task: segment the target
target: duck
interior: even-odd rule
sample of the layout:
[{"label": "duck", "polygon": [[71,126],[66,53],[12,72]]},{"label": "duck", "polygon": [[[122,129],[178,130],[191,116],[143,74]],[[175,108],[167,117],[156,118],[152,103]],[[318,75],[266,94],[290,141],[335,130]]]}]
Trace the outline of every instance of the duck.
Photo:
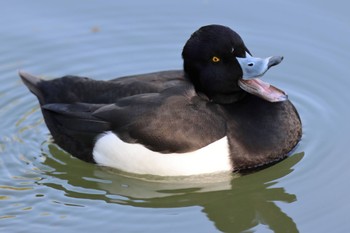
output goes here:
[{"label": "duck", "polygon": [[71,75],[47,80],[19,70],[19,75],[26,86],[38,99],[43,117],[55,143],[64,150],[78,159],[105,167],[111,167],[127,173],[161,176],[189,176],[225,172],[242,173],[259,169],[276,163],[286,158],[297,145],[302,135],[302,125],[298,112],[284,91],[260,79],[272,66],[276,66],[283,60],[283,56],[272,56],[264,58],[254,57],[247,47],[239,34],[227,26],[213,24],[201,27],[192,34],[182,49],[183,70],[169,70],[121,77],[106,81]]}]

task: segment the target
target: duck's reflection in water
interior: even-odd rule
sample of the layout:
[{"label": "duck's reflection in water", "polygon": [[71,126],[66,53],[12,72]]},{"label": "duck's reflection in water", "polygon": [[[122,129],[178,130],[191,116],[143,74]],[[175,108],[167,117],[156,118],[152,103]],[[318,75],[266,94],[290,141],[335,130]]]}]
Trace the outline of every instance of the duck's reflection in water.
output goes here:
[{"label": "duck's reflection in water", "polygon": [[[77,198],[103,200],[107,202],[143,208],[178,208],[192,206],[202,206],[202,210],[221,232],[242,232],[253,228],[261,224],[265,225],[275,232],[298,232],[297,226],[291,217],[284,213],[282,209],[278,207],[278,202],[292,203],[298,198],[293,194],[287,193],[284,188],[278,186],[278,180],[293,171],[293,166],[303,158],[303,153],[295,154],[280,163],[268,168],[252,174],[241,176],[229,174],[219,174],[212,176],[188,177],[137,177],[92,165],[83,162],[63,154],[57,147],[51,144],[49,148],[50,152],[43,165],[51,167],[53,171],[48,174],[59,179],[54,182],[43,179],[42,183],[50,187],[63,190],[66,196]],[[76,187],[83,188],[85,192],[77,192]],[[63,180],[66,182],[58,182]]]}]

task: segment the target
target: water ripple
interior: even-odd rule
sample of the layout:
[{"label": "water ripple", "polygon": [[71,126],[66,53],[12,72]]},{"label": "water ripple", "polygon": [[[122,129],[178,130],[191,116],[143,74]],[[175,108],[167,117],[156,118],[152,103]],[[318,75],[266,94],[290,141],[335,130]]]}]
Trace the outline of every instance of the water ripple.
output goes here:
[{"label": "water ripple", "polygon": [[[331,232],[348,223],[340,217],[345,216],[349,205],[345,205],[349,191],[346,187],[348,172],[347,158],[349,125],[348,120],[348,105],[350,98],[347,88],[350,84],[347,67],[350,33],[346,23],[349,16],[331,10],[336,8],[337,4],[328,7],[316,2],[279,2],[272,0],[255,3],[253,10],[249,2],[242,2],[239,9],[227,2],[218,4],[214,1],[188,1],[181,8],[174,2],[164,6],[157,1],[139,2],[110,2],[100,5],[92,2],[74,3],[62,0],[54,7],[46,1],[26,2],[19,4],[4,3],[2,15],[9,23],[3,24],[0,48],[0,53],[6,55],[0,57],[0,155],[1,225],[5,230],[27,223],[33,232],[40,226],[49,229],[53,225],[64,226],[66,230],[82,230],[90,232],[93,226],[100,229],[101,220],[118,223],[119,231],[135,230],[164,231],[170,223],[179,231],[198,229],[206,229],[211,232],[220,231],[231,232],[234,221],[240,220],[236,231],[255,230],[286,226],[292,231],[297,232],[299,228],[306,232],[317,231],[322,224]],[[283,63],[266,74],[265,80],[286,91],[299,112],[303,123],[303,138],[291,157],[273,167],[254,174],[241,177],[225,176],[213,179],[203,178],[191,180],[158,180],[153,177],[135,177],[119,172],[107,170],[78,160],[63,152],[52,143],[36,100],[22,84],[17,74],[18,68],[48,78],[72,74],[91,76],[97,79],[107,79],[124,75],[168,69],[181,68],[181,51],[183,44],[193,30],[204,24],[217,22],[235,27],[245,40],[253,54],[258,56],[285,55]],[[271,219],[281,220],[281,224],[277,227]],[[196,14],[187,9],[199,10]],[[255,9],[270,9],[264,12]]]}]

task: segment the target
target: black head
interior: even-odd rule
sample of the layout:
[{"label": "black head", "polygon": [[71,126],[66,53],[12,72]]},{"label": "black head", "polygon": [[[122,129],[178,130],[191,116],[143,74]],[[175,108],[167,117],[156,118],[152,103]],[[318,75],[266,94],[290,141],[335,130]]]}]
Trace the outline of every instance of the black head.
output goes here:
[{"label": "black head", "polygon": [[[227,27],[219,25],[208,25],[201,28],[192,34],[190,38],[186,43],[183,49],[182,56],[184,60],[184,69],[186,76],[194,85],[197,92],[204,94],[210,99],[218,103],[231,103],[240,99],[246,95],[247,90],[243,90],[240,84],[242,77],[247,75],[247,72],[251,72],[251,66],[254,70],[255,78],[262,75],[271,65],[270,58],[255,60],[247,62],[246,60],[253,58],[239,35],[234,31]],[[257,86],[258,81],[253,83]],[[253,76],[248,77],[253,79]]]},{"label": "black head", "polygon": [[236,57],[245,57],[246,52],[249,52],[240,36],[228,27],[217,25],[210,25],[202,27],[192,34],[192,35],[185,45],[182,54],[184,61],[184,70],[188,78],[191,80],[195,87],[197,92],[203,93],[215,101],[222,102],[232,102],[246,93],[238,86],[238,81],[242,76],[242,71]]}]

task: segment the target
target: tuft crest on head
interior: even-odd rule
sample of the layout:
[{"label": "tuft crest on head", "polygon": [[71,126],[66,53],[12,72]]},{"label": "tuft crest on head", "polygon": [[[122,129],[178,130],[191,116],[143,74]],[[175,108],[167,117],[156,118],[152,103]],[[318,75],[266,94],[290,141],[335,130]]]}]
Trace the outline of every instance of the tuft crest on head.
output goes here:
[{"label": "tuft crest on head", "polygon": [[182,55],[184,60],[193,59],[210,58],[216,55],[214,54],[210,54],[215,52],[222,53],[228,53],[235,54],[235,56],[240,56],[244,57],[247,49],[240,35],[228,27],[220,25],[208,25],[200,28],[195,32],[191,36],[185,45],[183,49]]}]

